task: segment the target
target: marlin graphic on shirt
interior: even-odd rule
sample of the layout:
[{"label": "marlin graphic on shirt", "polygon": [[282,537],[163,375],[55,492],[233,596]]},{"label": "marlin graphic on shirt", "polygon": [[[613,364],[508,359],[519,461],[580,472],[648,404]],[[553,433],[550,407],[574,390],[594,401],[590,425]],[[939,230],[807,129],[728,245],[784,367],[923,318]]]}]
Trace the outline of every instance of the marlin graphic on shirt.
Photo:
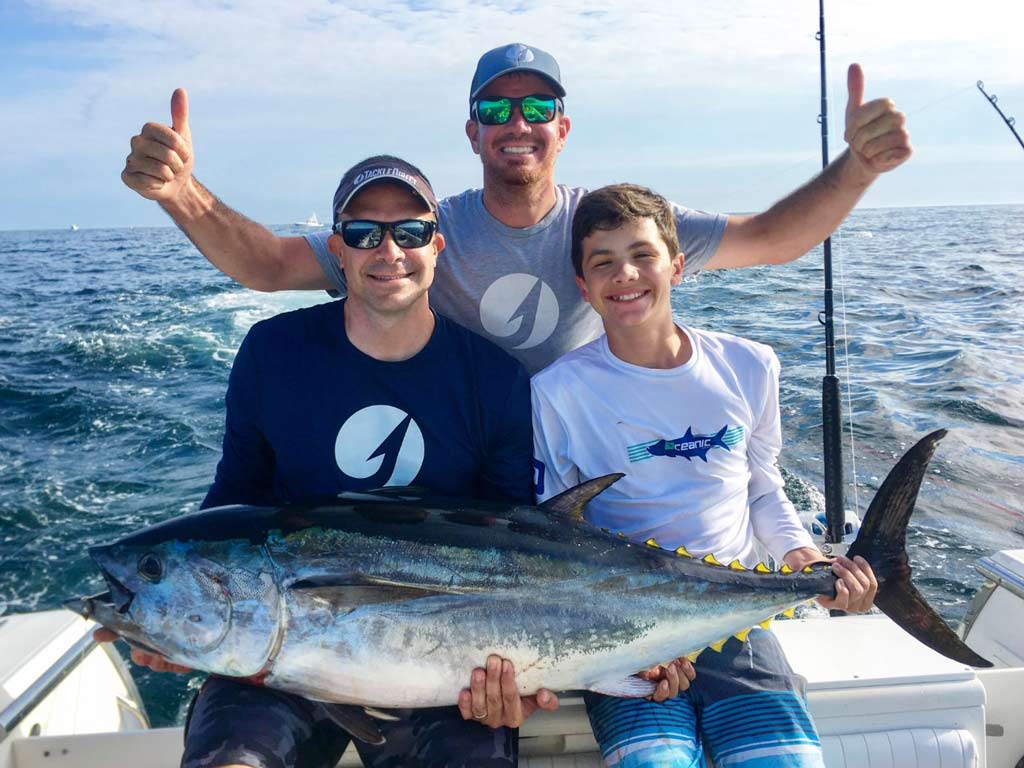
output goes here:
[{"label": "marlin graphic on shirt", "polygon": [[691,427],[687,428],[686,432],[681,438],[657,440],[630,446],[628,452],[630,462],[640,461],[654,457],[680,457],[690,461],[697,457],[706,463],[709,451],[716,447],[731,451],[731,446],[742,441],[745,429],[740,425],[730,430],[728,424],[713,434],[694,434]]}]

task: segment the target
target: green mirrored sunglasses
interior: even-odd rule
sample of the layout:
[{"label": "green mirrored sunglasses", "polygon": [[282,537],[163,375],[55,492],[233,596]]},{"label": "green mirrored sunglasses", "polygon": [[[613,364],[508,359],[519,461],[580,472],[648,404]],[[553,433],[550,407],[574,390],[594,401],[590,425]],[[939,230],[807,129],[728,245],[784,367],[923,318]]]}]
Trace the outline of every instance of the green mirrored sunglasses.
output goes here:
[{"label": "green mirrored sunglasses", "polygon": [[557,97],[544,95],[531,95],[520,98],[508,97],[493,99],[480,98],[473,103],[473,116],[485,125],[498,125],[507,123],[511,119],[514,108],[519,108],[526,122],[533,123],[546,123],[552,121],[557,113],[564,108],[561,99]]}]

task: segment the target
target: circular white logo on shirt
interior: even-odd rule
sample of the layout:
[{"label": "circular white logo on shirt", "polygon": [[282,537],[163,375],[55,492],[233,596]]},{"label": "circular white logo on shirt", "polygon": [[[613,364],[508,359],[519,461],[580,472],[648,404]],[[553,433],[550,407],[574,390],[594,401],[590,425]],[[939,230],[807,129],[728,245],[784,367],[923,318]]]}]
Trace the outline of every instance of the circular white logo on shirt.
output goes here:
[{"label": "circular white logo on shirt", "polygon": [[534,275],[517,273],[504,276],[491,284],[483,294],[480,304],[480,315],[481,323],[486,332],[495,337],[508,340],[503,346],[514,349],[526,349],[536,346],[549,338],[555,329],[559,318],[558,304],[553,290],[544,282]]},{"label": "circular white logo on shirt", "polygon": [[412,417],[400,409],[385,404],[365,407],[352,415],[339,430],[335,445],[336,464],[344,474],[355,479],[374,479],[373,487],[408,486],[422,467],[425,451],[422,432]]}]

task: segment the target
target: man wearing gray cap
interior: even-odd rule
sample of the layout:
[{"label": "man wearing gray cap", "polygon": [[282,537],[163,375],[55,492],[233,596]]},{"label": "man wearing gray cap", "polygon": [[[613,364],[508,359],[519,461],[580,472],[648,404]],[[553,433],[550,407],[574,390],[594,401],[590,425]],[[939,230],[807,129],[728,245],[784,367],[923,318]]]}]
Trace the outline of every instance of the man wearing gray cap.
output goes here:
[{"label": "man wearing gray cap", "polygon": [[[439,227],[448,242],[431,296],[436,309],[512,353],[532,373],[600,334],[600,319],[579,297],[568,256],[572,216],[584,190],[555,183],[554,164],[570,133],[560,69],[553,56],[535,47],[515,43],[490,50],[479,59],[469,93],[469,117],[464,130],[483,167],[483,187],[439,201]],[[823,173],[761,214],[746,217],[710,214],[675,206],[679,243],[686,256],[686,272],[786,262],[803,255],[834,230],[878,174],[900,165],[911,153],[903,117],[886,98],[863,103],[863,76],[856,64],[850,70],[846,133],[850,146]],[[148,198],[157,200],[213,264],[243,284],[259,290],[326,288],[346,293],[345,277],[327,250],[325,234],[280,238],[222,204],[191,175],[194,161],[184,90],[172,96],[173,127],[150,123],[134,138],[122,177],[126,184]]]},{"label": "man wearing gray cap", "polygon": [[[253,325],[233,362],[226,399],[226,425],[222,458],[202,508],[232,504],[283,505],[383,487],[416,485],[442,495],[532,503],[532,439],[529,384],[525,369],[504,351],[430,309],[428,293],[445,240],[436,230],[437,201],[427,180],[417,168],[397,158],[378,155],[346,171],[333,198],[334,226],[326,247],[347,275],[347,298],[282,314]],[[517,733],[512,729],[487,727],[485,710],[466,721],[455,706],[396,712],[397,719],[373,720],[355,708],[321,704],[296,695],[213,675],[197,695],[188,718],[182,764],[186,768],[241,765],[262,768],[334,768],[354,733],[364,766],[379,768],[462,766],[504,768],[517,764]],[[385,690],[407,684],[402,672],[386,668],[366,670],[367,683]],[[132,659],[158,670],[183,671],[156,657],[136,650]],[[376,730],[386,740],[381,744],[367,743]],[[114,639],[108,631],[97,639]]]}]

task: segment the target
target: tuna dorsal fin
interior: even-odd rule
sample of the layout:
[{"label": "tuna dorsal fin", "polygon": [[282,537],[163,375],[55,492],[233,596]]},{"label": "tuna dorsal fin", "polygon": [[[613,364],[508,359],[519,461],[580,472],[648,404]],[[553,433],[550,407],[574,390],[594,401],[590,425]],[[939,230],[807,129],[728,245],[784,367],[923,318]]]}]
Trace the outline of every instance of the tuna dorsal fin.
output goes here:
[{"label": "tuna dorsal fin", "polygon": [[549,499],[540,505],[541,509],[557,512],[568,515],[579,521],[583,520],[583,510],[588,502],[614,483],[623,477],[624,473],[613,473],[592,479],[571,488]]},{"label": "tuna dorsal fin", "polygon": [[418,498],[427,496],[436,495],[436,491],[432,493],[429,488],[422,486],[411,486],[384,486],[361,492],[344,492],[338,495],[341,498],[345,498],[351,495],[358,496],[362,494],[370,494],[374,496],[405,498]]},{"label": "tuna dorsal fin", "polygon": [[631,676],[624,678],[618,678],[603,680],[588,686],[588,690],[611,696],[625,698],[640,698],[652,695],[657,688],[657,684],[636,676]]}]

